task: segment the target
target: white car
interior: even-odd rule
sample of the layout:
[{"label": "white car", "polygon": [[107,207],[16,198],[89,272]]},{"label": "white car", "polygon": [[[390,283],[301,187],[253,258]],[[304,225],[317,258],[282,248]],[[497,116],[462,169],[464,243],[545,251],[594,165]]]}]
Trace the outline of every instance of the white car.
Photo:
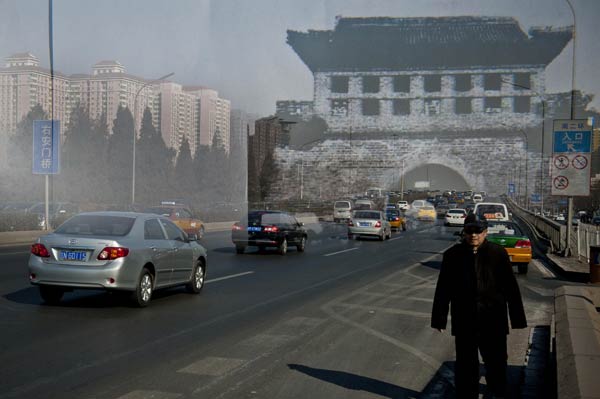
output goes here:
[{"label": "white car", "polygon": [[459,208],[455,208],[453,209],[449,209],[445,215],[445,225],[450,226],[463,226],[467,213],[465,209]]},{"label": "white car", "polygon": [[410,205],[409,205],[408,201],[398,201],[396,205],[397,205],[398,209],[403,210],[405,211],[410,209]]}]

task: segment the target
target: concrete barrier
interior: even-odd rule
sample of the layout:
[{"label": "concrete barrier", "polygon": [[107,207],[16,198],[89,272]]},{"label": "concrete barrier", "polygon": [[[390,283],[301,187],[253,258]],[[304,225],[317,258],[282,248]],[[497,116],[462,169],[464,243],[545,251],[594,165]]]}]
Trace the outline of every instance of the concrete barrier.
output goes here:
[{"label": "concrete barrier", "polygon": [[600,368],[600,316],[598,312],[600,305],[600,287],[578,286],[562,286],[555,291],[555,351],[557,370],[557,387],[558,399],[600,398],[600,376],[598,372]]}]

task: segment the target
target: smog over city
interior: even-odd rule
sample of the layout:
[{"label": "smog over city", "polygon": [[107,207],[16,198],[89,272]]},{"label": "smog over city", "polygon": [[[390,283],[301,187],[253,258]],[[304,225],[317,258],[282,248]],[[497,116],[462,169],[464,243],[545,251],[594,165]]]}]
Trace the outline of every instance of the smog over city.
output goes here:
[{"label": "smog over city", "polygon": [[[595,397],[600,388],[589,372],[598,363],[600,280],[600,0],[0,0],[0,342],[0,399],[41,398],[80,399],[269,398],[460,398],[469,378],[472,397],[555,398]],[[455,354],[466,347],[471,359]]]}]

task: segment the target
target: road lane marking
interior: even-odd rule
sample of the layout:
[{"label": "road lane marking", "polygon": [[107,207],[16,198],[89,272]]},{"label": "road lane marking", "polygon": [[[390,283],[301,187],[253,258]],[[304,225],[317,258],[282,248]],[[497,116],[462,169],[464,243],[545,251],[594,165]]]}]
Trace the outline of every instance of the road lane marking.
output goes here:
[{"label": "road lane marking", "polygon": [[359,249],[358,247],[353,247],[355,248],[352,248],[344,250],[322,255],[326,257],[331,256],[338,254],[347,252]]},{"label": "road lane marking", "polygon": [[206,284],[220,281],[238,277],[254,273],[254,271],[248,271],[250,272],[245,272],[227,276],[225,276],[213,279],[208,280],[205,282]]},{"label": "road lane marking", "polygon": [[417,317],[422,318],[431,318],[431,312],[421,312],[406,310],[373,306],[353,304],[343,302],[339,302],[334,305],[335,307],[339,306],[340,307],[356,310],[374,311],[387,314],[402,315]]},{"label": "road lane marking", "polygon": [[174,399],[182,397],[184,395],[177,393],[172,393],[159,391],[139,390],[135,390],[117,398],[118,399],[144,399],[148,398],[157,399]]},{"label": "road lane marking", "polygon": [[23,251],[21,252],[12,252],[4,253],[0,253],[0,256],[9,255],[15,255],[24,254],[28,254],[31,252],[29,251]]},{"label": "road lane marking", "polygon": [[213,357],[207,357],[178,370],[178,372],[192,374],[219,377],[227,374],[233,370],[238,368],[248,362],[248,360],[231,358]]},{"label": "road lane marking", "polygon": [[399,239],[403,239],[404,238],[403,236],[399,236],[399,237],[392,238],[387,241],[394,241]]}]

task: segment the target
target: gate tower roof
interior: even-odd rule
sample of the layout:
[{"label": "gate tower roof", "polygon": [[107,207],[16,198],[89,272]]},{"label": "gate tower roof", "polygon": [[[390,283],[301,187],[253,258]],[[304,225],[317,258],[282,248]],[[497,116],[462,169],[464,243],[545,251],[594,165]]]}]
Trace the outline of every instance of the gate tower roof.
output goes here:
[{"label": "gate tower roof", "polygon": [[518,22],[512,17],[485,17],[464,16],[460,17],[431,17],[409,18],[378,17],[360,18],[338,18],[334,30],[287,31],[287,42],[299,56],[312,72],[356,71],[425,70],[454,68],[459,69],[512,66],[546,66],[561,52],[572,37],[572,27],[553,28],[545,27],[531,28],[527,34],[521,28]]}]

